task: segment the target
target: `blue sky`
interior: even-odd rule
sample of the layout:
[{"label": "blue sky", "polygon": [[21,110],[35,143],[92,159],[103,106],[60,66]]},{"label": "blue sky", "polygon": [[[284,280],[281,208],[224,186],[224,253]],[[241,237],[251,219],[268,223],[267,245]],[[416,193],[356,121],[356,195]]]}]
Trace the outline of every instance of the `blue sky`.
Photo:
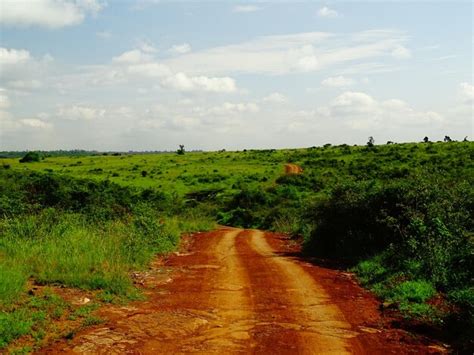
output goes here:
[{"label": "blue sky", "polygon": [[302,147],[332,143],[361,144],[373,135],[377,143],[419,141],[426,135],[436,141],[448,135],[456,139],[473,136],[473,2],[357,2],[179,2],[148,0],[126,1],[74,0],[1,0],[0,6],[0,150],[46,149],[151,150],[175,149],[178,144],[185,144],[188,149],[222,149]]}]

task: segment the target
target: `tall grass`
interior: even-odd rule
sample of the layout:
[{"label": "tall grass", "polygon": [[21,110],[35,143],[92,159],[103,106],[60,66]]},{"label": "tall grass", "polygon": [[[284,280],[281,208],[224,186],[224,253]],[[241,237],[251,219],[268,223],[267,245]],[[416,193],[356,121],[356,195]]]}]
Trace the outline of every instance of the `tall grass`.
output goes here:
[{"label": "tall grass", "polygon": [[209,223],[196,222],[192,218],[183,223],[178,217],[166,221],[159,218],[152,212],[143,208],[127,220],[107,221],[100,225],[91,225],[83,215],[71,213],[63,213],[54,209],[47,209],[38,214],[0,220],[0,248],[2,255],[0,266],[0,302],[7,303],[15,300],[24,290],[25,281],[30,277],[40,284],[59,284],[86,289],[101,289],[117,295],[127,295],[132,289],[132,284],[128,274],[132,269],[139,269],[147,265],[156,253],[166,253],[176,248],[182,228],[190,230],[211,227]]}]

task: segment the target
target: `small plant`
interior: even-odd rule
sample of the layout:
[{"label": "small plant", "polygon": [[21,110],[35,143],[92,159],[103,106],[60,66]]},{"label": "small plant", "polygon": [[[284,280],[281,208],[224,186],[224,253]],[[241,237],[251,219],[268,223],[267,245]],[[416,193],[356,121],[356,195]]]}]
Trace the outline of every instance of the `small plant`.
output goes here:
[{"label": "small plant", "polygon": [[177,154],[179,155],[183,155],[185,154],[185,150],[184,145],[179,145],[179,149],[177,150]]},{"label": "small plant", "polygon": [[374,147],[375,140],[374,139],[371,135],[368,139],[368,140],[367,144],[366,144],[368,148],[370,148]]}]

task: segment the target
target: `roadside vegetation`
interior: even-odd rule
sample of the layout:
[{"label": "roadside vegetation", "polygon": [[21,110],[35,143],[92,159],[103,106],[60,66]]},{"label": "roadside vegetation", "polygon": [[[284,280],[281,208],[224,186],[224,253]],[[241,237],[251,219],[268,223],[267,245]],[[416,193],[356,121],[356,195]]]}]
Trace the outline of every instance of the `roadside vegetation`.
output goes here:
[{"label": "roadside vegetation", "polygon": [[[51,291],[47,294],[32,292],[36,286],[65,286],[88,290],[98,290],[97,299],[104,301],[121,301],[142,297],[133,284],[130,273],[147,267],[155,255],[173,251],[177,247],[181,232],[212,229],[215,223],[209,218],[189,208],[185,210],[183,200],[176,195],[124,187],[105,181],[81,180],[53,174],[43,174],[34,172],[22,173],[4,168],[0,175],[0,216],[0,310],[0,349],[20,336],[28,336],[34,344],[41,345],[54,320],[72,317],[79,311]],[[87,315],[79,315],[84,319],[80,326],[95,324],[98,320]],[[62,336],[70,336],[71,330],[61,332]],[[39,301],[42,307],[36,307]]]},{"label": "roadside vegetation", "polygon": [[[452,336],[449,340],[467,346],[474,332],[474,215],[474,143],[458,142],[374,145],[373,139],[365,146],[340,145],[288,150],[249,150],[238,152],[185,152],[183,145],[177,153],[137,155],[127,154],[104,155],[58,156],[20,163],[18,158],[2,159],[0,194],[0,305],[0,346],[23,334],[33,334],[34,324],[15,331],[10,325],[33,296],[28,295],[28,284],[61,285],[103,292],[104,299],[116,297],[133,298],[139,296],[129,277],[130,271],[146,267],[155,254],[175,250],[182,232],[212,228],[214,222],[227,225],[266,229],[287,233],[302,240],[304,253],[314,260],[335,260],[354,271],[363,285],[371,289],[381,298],[386,309],[399,311],[405,317],[434,327]],[[303,167],[302,174],[284,174],[284,166],[287,162]]]}]

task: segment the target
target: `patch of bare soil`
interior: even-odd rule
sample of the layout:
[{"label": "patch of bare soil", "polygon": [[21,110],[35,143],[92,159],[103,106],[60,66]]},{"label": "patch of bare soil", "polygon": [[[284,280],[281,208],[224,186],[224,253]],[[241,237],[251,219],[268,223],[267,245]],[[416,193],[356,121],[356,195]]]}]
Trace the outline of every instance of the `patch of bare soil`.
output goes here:
[{"label": "patch of bare soil", "polygon": [[301,174],[303,171],[303,169],[299,166],[295,164],[286,164],[285,167],[285,172],[287,175],[296,174]]}]

